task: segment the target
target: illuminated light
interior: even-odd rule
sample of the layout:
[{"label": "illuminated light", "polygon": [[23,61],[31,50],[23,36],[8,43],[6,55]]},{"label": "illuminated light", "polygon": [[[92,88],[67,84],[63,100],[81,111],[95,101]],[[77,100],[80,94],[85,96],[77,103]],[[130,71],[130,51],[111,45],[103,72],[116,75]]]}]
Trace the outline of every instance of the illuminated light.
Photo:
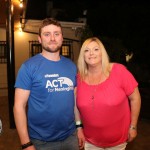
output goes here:
[{"label": "illuminated light", "polygon": [[11,12],[15,11],[14,10],[14,5],[12,3],[11,8]]},{"label": "illuminated light", "polygon": [[23,3],[21,2],[19,5],[19,7],[23,8],[21,7],[23,7]]},{"label": "illuminated light", "polygon": [[19,0],[19,7],[21,7],[22,9],[23,5],[23,0]]},{"label": "illuminated light", "polygon": [[22,28],[20,27],[19,26],[19,31],[22,32]]},{"label": "illuminated light", "polygon": [[23,36],[24,35],[23,32],[18,32],[18,36]]}]

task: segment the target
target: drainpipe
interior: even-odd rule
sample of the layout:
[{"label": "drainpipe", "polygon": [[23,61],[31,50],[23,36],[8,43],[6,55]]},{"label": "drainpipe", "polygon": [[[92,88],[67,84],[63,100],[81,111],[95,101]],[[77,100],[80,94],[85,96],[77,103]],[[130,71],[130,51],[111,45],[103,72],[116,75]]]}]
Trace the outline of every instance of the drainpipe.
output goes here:
[{"label": "drainpipe", "polygon": [[9,112],[9,116],[10,128],[15,128],[14,116],[13,113],[14,97],[14,91],[15,75],[15,69],[14,52],[14,19],[13,8],[13,4],[11,0],[6,0],[7,17],[6,20],[6,37],[7,53],[7,78],[8,92],[8,96]]}]

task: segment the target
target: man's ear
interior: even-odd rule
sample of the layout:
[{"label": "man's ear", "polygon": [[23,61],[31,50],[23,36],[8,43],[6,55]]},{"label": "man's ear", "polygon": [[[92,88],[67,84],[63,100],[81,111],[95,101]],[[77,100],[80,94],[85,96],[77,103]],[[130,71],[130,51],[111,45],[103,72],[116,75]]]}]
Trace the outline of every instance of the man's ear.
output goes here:
[{"label": "man's ear", "polygon": [[41,37],[39,35],[38,38],[39,43],[41,43]]}]

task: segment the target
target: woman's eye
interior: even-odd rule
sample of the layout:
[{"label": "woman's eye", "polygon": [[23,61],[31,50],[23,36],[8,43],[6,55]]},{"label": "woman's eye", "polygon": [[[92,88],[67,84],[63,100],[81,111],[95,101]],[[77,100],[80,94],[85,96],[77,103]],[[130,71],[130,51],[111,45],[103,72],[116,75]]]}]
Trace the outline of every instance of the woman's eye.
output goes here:
[{"label": "woman's eye", "polygon": [[87,49],[86,48],[84,52],[88,52],[90,50]]}]

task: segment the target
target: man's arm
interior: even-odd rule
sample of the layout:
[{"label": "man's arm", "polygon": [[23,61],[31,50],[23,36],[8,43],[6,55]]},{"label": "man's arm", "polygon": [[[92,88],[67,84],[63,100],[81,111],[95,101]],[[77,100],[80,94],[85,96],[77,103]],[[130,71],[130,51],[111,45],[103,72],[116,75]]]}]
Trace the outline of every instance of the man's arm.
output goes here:
[{"label": "man's arm", "polygon": [[[28,132],[27,121],[27,117],[26,113],[27,107],[27,103],[30,92],[29,90],[19,89],[21,88],[16,88],[15,91],[15,95],[14,110],[14,114],[15,122],[18,133],[20,139],[21,145],[23,145],[29,142],[30,140]],[[24,149],[26,150],[30,150],[28,149],[35,150],[34,146],[30,146],[30,147]]]}]

